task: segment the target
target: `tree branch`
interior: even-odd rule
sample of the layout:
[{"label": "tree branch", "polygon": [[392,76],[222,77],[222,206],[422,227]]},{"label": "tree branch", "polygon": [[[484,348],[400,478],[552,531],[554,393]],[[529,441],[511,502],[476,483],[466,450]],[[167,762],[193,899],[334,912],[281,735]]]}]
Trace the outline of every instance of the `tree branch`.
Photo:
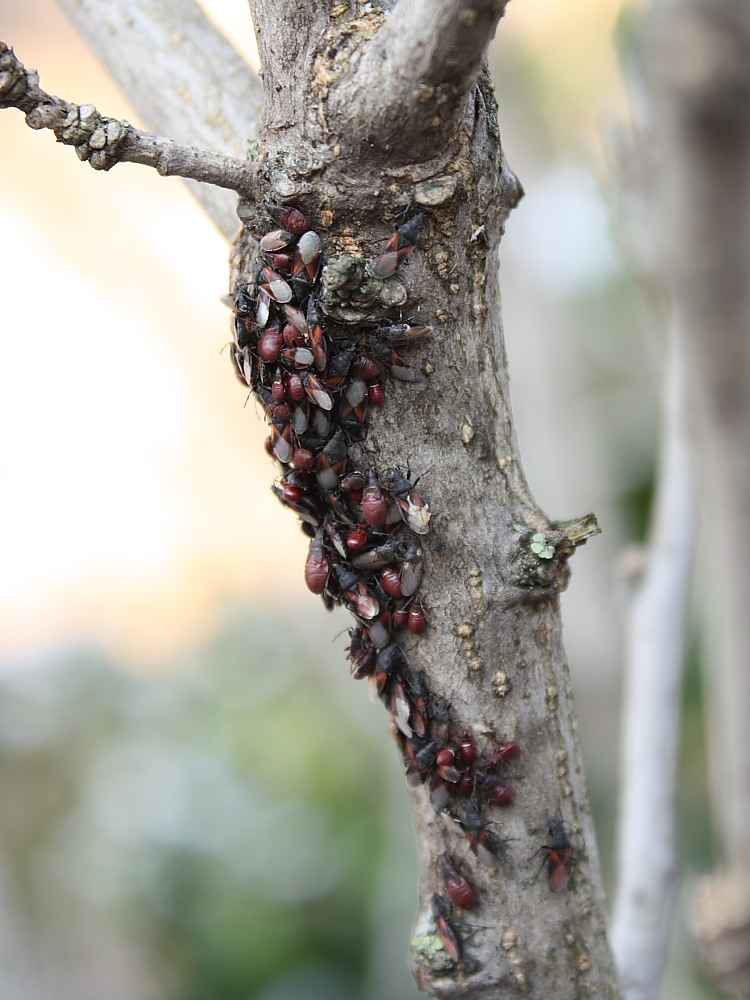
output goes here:
[{"label": "tree branch", "polygon": [[[121,3],[110,0],[58,0],[62,7],[110,72],[151,133],[173,137],[177,142],[240,158],[247,155],[247,138],[256,132],[262,111],[264,87],[256,74],[193,0],[130,0]],[[228,240],[237,233],[236,200],[233,193],[215,186],[215,180],[196,177],[196,181],[187,180],[189,189]],[[210,180],[211,186],[197,182],[202,179]]]},{"label": "tree branch", "polygon": [[362,123],[367,142],[394,152],[406,152],[427,143],[422,155],[431,156],[445,147],[447,136],[462,114],[466,97],[477,80],[487,47],[508,0],[402,0],[366,46],[350,80],[337,89],[333,102],[345,105],[349,117]]},{"label": "tree branch", "polygon": [[659,995],[668,946],[677,877],[674,816],[680,706],[680,684],[686,643],[687,613],[697,528],[684,367],[676,329],[671,334],[665,394],[666,399],[658,480],[646,569],[634,590],[627,630],[618,853],[618,890],[611,934],[624,994],[630,1000],[655,1000]]},{"label": "tree branch", "polygon": [[[433,134],[412,144],[399,156],[363,142],[367,122],[353,119],[342,94],[348,85],[363,86],[358,69],[386,21],[381,10],[319,7],[308,16],[327,19],[318,31],[284,36],[277,13],[258,0],[264,14],[255,19],[269,100],[260,156],[270,202],[290,202],[304,214],[320,240],[321,270],[309,298],[324,318],[321,328],[344,374],[333,379],[322,366],[308,386],[307,401],[324,408],[317,437],[307,438],[308,419],[293,398],[279,416],[267,365],[261,370],[253,359],[278,345],[272,301],[267,311],[257,283],[263,256],[256,248],[275,226],[259,204],[242,211],[248,236],[232,258],[238,306],[235,373],[256,388],[273,428],[269,445],[280,463],[280,493],[314,533],[306,570],[311,577],[329,568],[326,596],[349,604],[382,591],[381,569],[364,575],[345,546],[330,541],[329,525],[348,539],[354,523],[373,543],[365,512],[328,493],[343,470],[365,470],[368,492],[392,480],[393,470],[429,470],[419,488],[433,513],[429,533],[419,535],[420,602],[408,610],[425,618],[407,641],[400,607],[382,593],[375,625],[372,606],[356,605],[351,657],[359,678],[368,674],[395,721],[413,790],[411,797],[422,862],[419,917],[412,945],[412,968],[419,986],[433,997],[522,1000],[561,995],[614,998],[618,989],[607,941],[597,853],[577,740],[557,597],[567,583],[571,553],[598,529],[593,518],[553,522],[534,503],[525,480],[516,444],[499,305],[497,250],[507,215],[520,196],[520,184],[505,167],[490,82],[481,78],[471,101],[460,101],[461,127],[441,139],[440,160],[424,160],[435,147]],[[347,372],[349,351],[366,366],[375,351],[379,370],[399,373],[382,388],[387,400],[351,416],[358,389]],[[448,852],[480,895],[476,921],[456,910],[448,919],[434,900],[448,891],[442,863]],[[407,314],[430,326],[430,333],[391,350],[378,344],[378,332]],[[316,476],[300,476],[290,446],[296,432],[315,459]],[[467,740],[473,754],[465,756],[460,790],[447,759]],[[523,754],[517,767],[492,760],[507,743]],[[461,960],[458,955],[442,919],[466,942]],[[399,382],[401,351],[408,357],[409,377]],[[409,713],[409,691],[425,709]],[[388,557],[397,569],[406,557],[397,553]],[[418,219],[408,211],[416,202],[422,211]],[[535,878],[547,858],[546,876]]]},{"label": "tree branch", "polygon": [[745,905],[738,914],[734,901],[736,887],[750,883],[747,836],[750,825],[750,742],[747,737],[747,719],[750,702],[750,635],[746,615],[750,602],[750,519],[750,451],[746,445],[750,416],[750,183],[750,7],[730,0],[694,0],[678,3],[662,3],[652,62],[661,87],[660,128],[665,148],[662,201],[671,281],[681,321],[706,518],[709,565],[706,573],[716,595],[707,618],[710,647],[705,658],[709,675],[706,685],[713,717],[709,731],[712,744],[714,805],[724,865],[693,915],[710,966],[722,990],[731,996],[748,996],[750,984],[750,908]]},{"label": "tree branch", "polygon": [[34,129],[52,129],[58,142],[74,146],[78,157],[98,170],[109,170],[119,162],[132,162],[153,167],[163,176],[178,176],[232,190],[248,198],[254,197],[256,172],[253,164],[249,161],[187,146],[136,129],[127,122],[103,116],[93,105],[77,105],[50,95],[40,87],[37,72],[24,67],[9,46],[0,40],[0,108],[17,108],[25,113],[27,124]]}]

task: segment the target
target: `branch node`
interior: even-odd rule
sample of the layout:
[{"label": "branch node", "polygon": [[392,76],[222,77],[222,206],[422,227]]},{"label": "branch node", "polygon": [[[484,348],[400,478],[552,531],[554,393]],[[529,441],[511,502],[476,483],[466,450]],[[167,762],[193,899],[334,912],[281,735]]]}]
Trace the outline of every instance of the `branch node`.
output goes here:
[{"label": "branch node", "polygon": [[39,77],[37,71],[25,68],[15,55],[12,49],[5,42],[0,42],[0,108],[17,107],[26,110],[33,106],[33,92],[38,89]]},{"label": "branch node", "polygon": [[535,598],[540,596],[539,588],[560,592],[568,586],[570,572],[567,561],[576,548],[601,531],[594,514],[590,513],[581,517],[567,521],[551,523],[546,531],[518,526],[521,533],[518,551],[515,558],[515,579],[518,586],[533,589]]},{"label": "branch node", "polygon": [[52,125],[57,141],[75,147],[78,157],[83,161],[88,161],[93,168],[99,170],[108,170],[121,160],[121,149],[131,126],[126,122],[106,117],[100,114],[94,105],[88,104],[82,106],[72,105],[68,113],[60,123]]}]

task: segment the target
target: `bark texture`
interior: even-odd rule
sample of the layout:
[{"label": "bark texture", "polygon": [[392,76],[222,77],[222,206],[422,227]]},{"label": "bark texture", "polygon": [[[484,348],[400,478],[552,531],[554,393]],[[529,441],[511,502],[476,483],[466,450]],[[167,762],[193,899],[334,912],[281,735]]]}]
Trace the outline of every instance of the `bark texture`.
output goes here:
[{"label": "bark texture", "polygon": [[[258,169],[267,201],[299,206],[323,238],[326,269],[347,255],[371,260],[409,213],[422,210],[428,222],[420,243],[385,295],[368,302],[361,286],[343,303],[324,291],[324,307],[356,337],[379,323],[385,310],[394,321],[411,316],[436,328],[431,337],[403,351],[421,374],[416,382],[390,385],[388,403],[371,421],[367,439],[349,449],[355,468],[406,466],[425,474],[420,486],[433,512],[432,530],[423,540],[426,567],[423,587],[432,627],[407,650],[411,670],[425,677],[431,704],[449,703],[451,740],[470,727],[482,753],[491,754],[493,737],[519,740],[522,755],[511,771],[519,795],[513,807],[482,806],[485,823],[503,840],[498,870],[485,868],[471,855],[465,865],[482,898],[479,910],[450,917],[465,946],[462,962],[446,961],[430,908],[431,894],[446,892],[436,860],[444,851],[463,856],[467,839],[438,816],[424,787],[411,793],[422,859],[420,911],[412,953],[413,972],[422,989],[436,997],[606,997],[618,994],[607,942],[597,857],[578,745],[561,632],[558,595],[568,580],[567,558],[597,528],[590,517],[562,524],[551,521],[534,503],[523,475],[513,429],[499,302],[497,250],[505,219],[523,192],[502,155],[496,105],[481,58],[503,4],[402,3],[392,12],[348,6],[253,4],[266,96]],[[566,889],[553,893],[546,877],[534,878],[547,857],[550,822],[564,818],[578,862]],[[263,206],[243,202],[239,210],[246,226],[233,255],[233,283],[252,281],[257,267],[257,239],[272,227]],[[436,19],[444,41],[428,44]],[[452,801],[447,810],[462,819],[462,806]]]}]

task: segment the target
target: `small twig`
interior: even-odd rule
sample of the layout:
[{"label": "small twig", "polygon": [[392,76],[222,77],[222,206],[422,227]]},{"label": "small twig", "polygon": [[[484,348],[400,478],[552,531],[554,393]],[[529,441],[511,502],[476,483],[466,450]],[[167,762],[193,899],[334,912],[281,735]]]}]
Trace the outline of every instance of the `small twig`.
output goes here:
[{"label": "small twig", "polygon": [[626,639],[625,670],[626,677],[622,750],[618,866],[618,889],[611,937],[625,997],[629,1000],[657,1000],[665,964],[675,893],[676,872],[674,811],[681,680],[697,521],[684,373],[677,335],[673,330],[667,371],[666,404],[656,498],[646,568],[633,593]]},{"label": "small twig", "polygon": [[[179,143],[242,158],[247,154],[248,137],[258,133],[265,93],[262,80],[194,0],[56,0],[138,113],[141,125],[154,135],[171,137]],[[232,191],[214,185],[187,180],[185,185],[226,239],[234,239],[238,228],[236,197]],[[246,27],[251,31],[249,13]]]},{"label": "small twig", "polygon": [[27,124],[34,129],[51,129],[59,142],[74,146],[78,157],[98,170],[109,170],[119,162],[133,162],[153,167],[163,176],[177,176],[230,189],[247,198],[254,196],[256,174],[253,164],[245,160],[184,145],[136,129],[127,122],[103,116],[93,105],[78,105],[48,94],[39,85],[38,73],[23,66],[9,46],[0,41],[0,108],[15,107],[25,113]]}]

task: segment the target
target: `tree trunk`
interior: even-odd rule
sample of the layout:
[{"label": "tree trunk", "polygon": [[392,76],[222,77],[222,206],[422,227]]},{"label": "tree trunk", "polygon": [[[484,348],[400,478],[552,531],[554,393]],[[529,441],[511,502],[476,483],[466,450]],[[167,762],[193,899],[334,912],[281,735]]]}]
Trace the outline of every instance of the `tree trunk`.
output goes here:
[{"label": "tree trunk", "polygon": [[[506,217],[522,193],[503,157],[493,93],[481,60],[490,32],[476,29],[474,18],[494,21],[499,5],[399,4],[391,14],[363,13],[353,21],[343,6],[337,18],[306,6],[281,12],[278,5],[258,3],[253,8],[267,99],[258,161],[267,200],[301,207],[323,238],[326,266],[345,254],[371,258],[409,214],[421,210],[428,220],[422,240],[398,276],[407,293],[400,313],[435,327],[431,337],[404,351],[420,374],[418,381],[389,385],[387,406],[372,416],[366,441],[349,448],[354,468],[408,466],[424,476],[420,487],[433,512],[431,531],[424,537],[425,575],[423,588],[431,627],[408,651],[409,670],[425,678],[431,704],[450,704],[450,743],[470,728],[483,754],[492,754],[493,738],[518,740],[522,757],[512,771],[519,793],[512,809],[483,805],[481,814],[503,843],[497,871],[472,858],[464,867],[480,890],[481,908],[452,920],[465,945],[464,960],[457,966],[429,947],[432,895],[446,892],[437,859],[444,852],[464,854],[465,838],[445,826],[424,786],[411,793],[422,859],[421,909],[411,956],[418,985],[435,997],[613,997],[616,987],[607,945],[598,864],[578,746],[561,635],[558,594],[567,581],[567,556],[594,530],[589,520],[565,526],[551,522],[535,504],[525,482],[513,430],[499,300],[497,250]],[[579,863],[565,891],[552,893],[546,877],[534,880],[549,840],[548,827],[557,817],[566,820]],[[256,264],[255,241],[271,226],[258,202],[239,207],[246,229],[234,250],[234,282],[250,279]],[[348,313],[351,337],[382,322],[382,303]],[[455,797],[446,810],[467,820]],[[444,52],[439,47],[445,38],[456,42]],[[458,36],[463,15],[466,38]]]},{"label": "tree trunk", "polygon": [[[327,335],[337,348],[367,343],[367,335],[384,324],[429,324],[433,332],[401,349],[415,380],[387,382],[385,407],[370,406],[367,437],[346,434],[348,469],[413,469],[432,514],[429,533],[418,535],[424,558],[423,598],[430,627],[410,644],[394,635],[405,651],[398,674],[412,692],[421,678],[430,719],[425,738],[457,752],[462,741],[477,746],[477,790],[470,800],[441,780],[434,760],[416,772],[424,781],[410,792],[422,861],[420,908],[412,949],[412,969],[420,988],[435,997],[614,998],[618,991],[607,939],[599,866],[575,726],[558,599],[568,580],[570,554],[598,530],[592,514],[569,522],[551,521],[535,504],[524,478],[513,427],[500,310],[497,252],[505,220],[523,191],[503,157],[495,102],[484,61],[485,48],[504,9],[503,0],[392,0],[379,8],[257,1],[251,4],[261,56],[265,103],[258,157],[243,180],[229,183],[246,196],[240,203],[241,231],[232,254],[232,290],[255,295],[260,239],[274,225],[262,203],[297,206],[323,240],[319,292]],[[379,278],[371,265],[399,227],[411,220],[420,237],[406,264]],[[454,907],[438,859],[447,852],[478,890],[479,907]],[[512,787],[518,790],[513,805],[492,804],[488,789]],[[504,764],[500,747],[517,740],[520,757]],[[338,598],[345,587],[327,585]]]}]

